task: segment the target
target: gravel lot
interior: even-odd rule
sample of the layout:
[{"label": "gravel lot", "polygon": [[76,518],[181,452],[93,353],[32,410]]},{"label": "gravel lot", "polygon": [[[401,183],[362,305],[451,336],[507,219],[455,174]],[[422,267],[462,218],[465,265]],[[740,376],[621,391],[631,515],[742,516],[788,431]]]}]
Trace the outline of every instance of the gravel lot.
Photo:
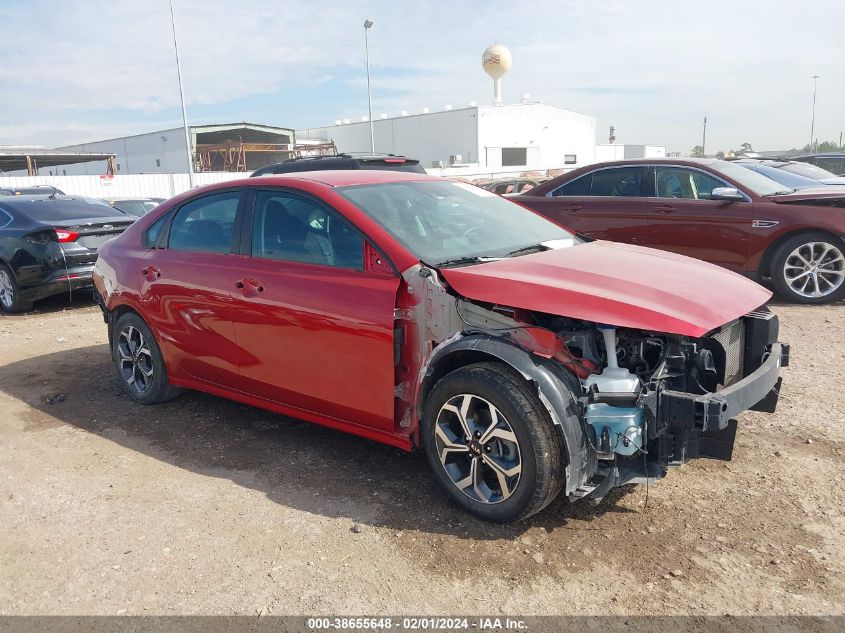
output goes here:
[{"label": "gravel lot", "polygon": [[780,409],[775,415],[748,413],[741,417],[734,462],[697,461],[673,472],[657,485],[618,490],[597,508],[559,500],[538,516],[514,527],[486,524],[459,512],[439,493],[421,454],[412,454],[192,391],[165,405],[144,408],[123,397],[110,364],[104,324],[95,305],[81,299],[68,306],[57,300],[28,315],[0,319],[0,614],[456,614],[845,614],[845,415],[843,374],[845,318],[844,304],[820,307],[773,306],[781,318],[781,338],[792,344],[792,367],[786,369]]}]

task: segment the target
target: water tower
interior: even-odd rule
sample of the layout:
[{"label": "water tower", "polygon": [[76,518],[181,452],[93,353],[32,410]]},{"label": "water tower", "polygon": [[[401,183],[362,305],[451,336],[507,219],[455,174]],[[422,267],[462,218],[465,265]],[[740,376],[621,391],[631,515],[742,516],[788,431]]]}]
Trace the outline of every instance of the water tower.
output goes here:
[{"label": "water tower", "polygon": [[504,75],[512,66],[512,57],[510,51],[504,46],[500,44],[495,44],[488,47],[484,52],[482,56],[482,66],[484,70],[494,81],[494,102],[497,106],[502,104],[501,91],[501,79]]}]

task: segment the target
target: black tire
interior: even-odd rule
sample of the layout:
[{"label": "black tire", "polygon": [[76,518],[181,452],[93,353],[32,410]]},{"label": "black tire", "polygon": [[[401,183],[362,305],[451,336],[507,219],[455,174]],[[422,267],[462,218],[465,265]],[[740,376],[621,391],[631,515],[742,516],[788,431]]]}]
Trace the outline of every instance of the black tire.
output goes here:
[{"label": "black tire", "polygon": [[31,309],[33,305],[31,301],[24,301],[21,297],[21,292],[16,278],[11,268],[4,263],[0,261],[0,311],[11,314],[16,313],[25,312]]},{"label": "black tire", "polygon": [[149,405],[161,403],[174,398],[181,393],[181,389],[170,385],[163,357],[156,340],[150,329],[141,317],[133,312],[127,312],[118,318],[112,329],[112,356],[118,378],[125,393],[136,402]]},{"label": "black tire", "polygon": [[[483,519],[501,522],[521,521],[545,508],[561,491],[565,482],[562,439],[534,390],[519,374],[501,363],[486,362],[465,366],[450,373],[437,382],[425,402],[421,433],[423,446],[438,483],[453,500],[465,510]],[[464,429],[477,424],[479,429],[486,427],[491,417],[483,411],[495,406],[497,419],[505,418],[504,427],[510,428],[517,441],[516,452],[512,442],[495,438],[484,445],[473,441],[479,438],[476,428],[470,428],[471,442],[459,437],[450,429]],[[520,461],[521,473],[500,480],[485,458],[498,458],[497,464],[515,465],[514,456]],[[443,409],[444,405],[462,402],[467,394],[479,402],[467,409],[467,427],[461,421],[461,417]],[[466,480],[465,472],[476,459],[478,463],[473,479],[480,475],[482,489],[467,484],[463,490],[457,485]],[[457,446],[461,441],[467,446],[466,450],[445,447]],[[499,448],[489,452],[490,445],[498,442]],[[443,433],[448,434],[450,444],[446,444]],[[485,500],[483,493],[489,490],[491,494]],[[509,435],[505,429],[501,437]],[[507,497],[502,491],[508,487]],[[443,454],[447,461],[440,461]]]},{"label": "black tire", "polygon": [[[799,234],[788,239],[779,246],[772,257],[770,274],[776,290],[782,298],[790,302],[806,304],[822,304],[842,299],[845,295],[845,279],[839,273],[845,274],[845,264],[842,260],[842,256],[845,251],[845,243],[824,232],[814,231]],[[803,261],[793,254],[800,249],[804,251],[805,260],[823,268],[805,267]],[[807,291],[801,292],[800,281],[790,280],[790,272],[792,277],[799,275],[806,275],[800,278],[808,282]],[[822,292],[830,290],[827,294],[819,296],[810,296],[814,292],[816,279]],[[838,288],[832,289],[825,279],[838,280]],[[829,246],[830,250],[828,255],[822,259],[820,255]],[[839,257],[838,262],[830,262],[837,253]],[[813,270],[821,271],[814,279]],[[825,274],[824,271],[833,269],[835,272]]]}]

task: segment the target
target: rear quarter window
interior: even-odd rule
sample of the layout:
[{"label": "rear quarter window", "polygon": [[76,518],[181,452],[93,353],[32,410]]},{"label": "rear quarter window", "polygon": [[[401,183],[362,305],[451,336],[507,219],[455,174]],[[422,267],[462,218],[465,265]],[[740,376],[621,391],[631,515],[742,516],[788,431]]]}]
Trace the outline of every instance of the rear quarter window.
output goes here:
[{"label": "rear quarter window", "polygon": [[592,177],[592,172],[566,183],[553,191],[552,196],[585,196],[589,195]]}]

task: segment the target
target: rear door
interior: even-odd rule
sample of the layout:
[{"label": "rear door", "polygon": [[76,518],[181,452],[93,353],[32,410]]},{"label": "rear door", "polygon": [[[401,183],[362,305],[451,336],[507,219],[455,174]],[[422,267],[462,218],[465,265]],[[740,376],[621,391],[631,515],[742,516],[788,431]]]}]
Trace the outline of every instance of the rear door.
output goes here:
[{"label": "rear door", "polygon": [[148,231],[159,247],[149,251],[144,259],[139,262],[140,291],[145,310],[170,366],[195,378],[229,387],[237,378],[238,352],[233,330],[231,289],[234,277],[233,266],[237,259],[233,253],[236,248],[243,193],[236,190],[210,194],[186,202],[168,216],[169,224],[155,222]]},{"label": "rear door", "polygon": [[366,240],[356,229],[318,199],[294,191],[264,190],[256,192],[252,219],[245,222],[243,255],[237,265],[237,277],[232,281],[234,327],[240,349],[239,388],[259,397],[303,410],[386,431],[394,431],[394,312],[399,276],[390,270],[371,270],[365,263]]},{"label": "rear door", "polygon": [[643,190],[646,168],[639,165],[629,165],[598,169],[566,183],[542,197],[534,197],[529,193],[525,200],[526,204],[550,219],[572,230],[594,238],[636,244],[641,244],[645,237],[647,225],[646,200]]},{"label": "rear door", "polygon": [[720,265],[733,270],[744,270],[747,259],[752,219],[752,203],[750,198],[741,202],[728,202],[709,199],[712,189],[719,187],[735,187],[725,181],[705,171],[688,167],[668,165],[657,165],[651,169],[650,177],[653,181],[653,195],[648,198],[648,246],[685,255]]}]

